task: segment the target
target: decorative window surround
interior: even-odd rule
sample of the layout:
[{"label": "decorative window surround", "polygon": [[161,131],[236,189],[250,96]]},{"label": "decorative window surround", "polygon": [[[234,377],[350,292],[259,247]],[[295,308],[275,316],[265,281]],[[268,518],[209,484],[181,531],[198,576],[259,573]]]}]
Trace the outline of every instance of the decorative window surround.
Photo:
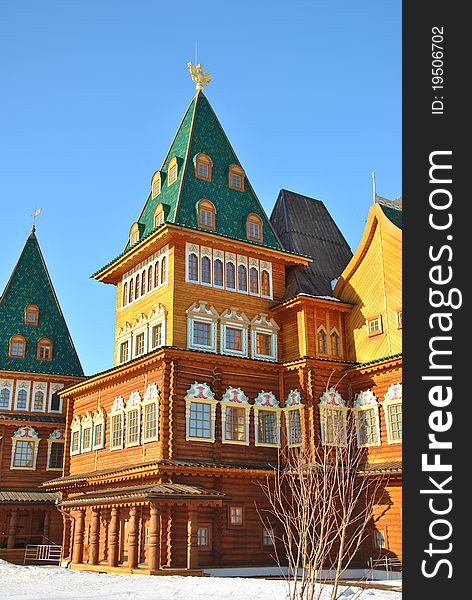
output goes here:
[{"label": "decorative window surround", "polygon": [[169,188],[176,180],[177,182],[178,174],[178,162],[176,156],[172,157],[168,164],[167,171],[167,184]]},{"label": "decorative window surround", "polygon": [[319,407],[321,430],[322,445],[339,446],[345,446],[347,442],[347,413],[348,409],[345,405],[344,400],[339,392],[332,387],[324,391],[320,399]]},{"label": "decorative window surround", "polygon": [[93,416],[90,411],[86,411],[81,419],[81,448],[80,452],[83,453],[88,452],[92,450],[93,423]]},{"label": "decorative window surround", "polygon": [[147,386],[142,403],[143,424],[142,441],[144,443],[158,440],[159,434],[159,399],[160,393],[156,383],[153,383]]},{"label": "decorative window surround", "polygon": [[384,400],[382,404],[385,418],[388,444],[402,443],[402,382],[390,385],[384,397]]},{"label": "decorative window surround", "polygon": [[[248,357],[248,334],[249,320],[244,313],[233,307],[231,307],[222,313],[220,320],[220,350],[221,354]],[[241,332],[241,346],[240,350],[227,347],[227,328],[235,329]]]},{"label": "decorative window surround", "polygon": [[224,289],[225,281],[225,259],[224,252],[220,250],[213,250],[213,287],[220,289]]},{"label": "decorative window surround", "polygon": [[262,242],[263,238],[263,225],[262,220],[259,215],[254,213],[250,213],[247,218],[246,223],[246,235],[247,239],[259,242]]},{"label": "decorative window surround", "polygon": [[128,401],[126,404],[125,412],[126,416],[126,441],[125,445],[127,448],[139,445],[140,443],[141,406],[141,397],[138,391],[132,392]]},{"label": "decorative window surround", "polygon": [[129,243],[131,247],[139,242],[139,227],[138,223],[134,223],[131,228],[130,230],[129,239]]},{"label": "decorative window surround", "polygon": [[110,413],[110,451],[121,449],[123,449],[124,417],[125,406],[123,398],[120,396],[114,400]]},{"label": "decorative window surround", "polygon": [[194,156],[193,160],[195,169],[195,177],[208,181],[212,181],[212,170],[213,162],[211,158],[206,154],[201,152]]},{"label": "decorative window surround", "polygon": [[237,290],[239,293],[248,294],[248,258],[244,256],[238,255],[237,260]]},{"label": "decorative window surround", "polygon": [[330,350],[332,356],[341,357],[342,352],[341,349],[341,337],[339,332],[337,328],[333,327],[330,332]]},{"label": "decorative window surround", "polygon": [[[211,352],[217,352],[217,322],[219,315],[212,305],[207,308],[207,303],[204,301],[198,301],[191,305],[187,310],[187,347],[193,349],[201,350]],[[206,323],[209,327],[209,345],[198,343],[195,339],[194,323]]]},{"label": "decorative window surround", "polygon": [[153,176],[151,182],[151,190],[152,198],[154,198],[158,196],[161,193],[162,183],[161,171],[156,171]]},{"label": "decorative window surround", "polygon": [[45,412],[46,410],[47,386],[47,382],[33,382],[32,403],[31,408],[32,412]]},{"label": "decorative window surround", "polygon": [[304,405],[301,402],[301,395],[299,390],[291,390],[288,395],[285,404],[284,412],[285,414],[286,438],[288,447],[300,447],[302,444],[302,417]]},{"label": "decorative window surround", "polygon": [[228,184],[230,188],[243,192],[244,190],[245,173],[241,166],[237,164],[233,164],[229,166],[228,177]]},{"label": "decorative window surround", "polygon": [[[210,387],[205,383],[199,383],[195,381],[188,390],[185,398],[186,406],[186,441],[208,442],[213,443],[215,439],[216,405],[218,404]],[[203,435],[197,435],[199,429]]]},{"label": "decorative window surround", "polygon": [[81,420],[79,415],[74,415],[71,425],[71,443],[70,452],[71,456],[75,455],[80,454],[81,450]]},{"label": "decorative window surround", "polygon": [[357,442],[359,447],[381,446],[379,414],[379,409],[377,399],[371,390],[360,391],[355,398],[354,410],[357,434]]},{"label": "decorative window surround", "polygon": [[211,248],[205,247],[200,247],[200,281],[201,285],[212,287],[213,277],[212,252]]},{"label": "decorative window surround", "polygon": [[26,351],[26,341],[24,337],[20,335],[15,335],[10,338],[9,347],[9,357],[16,358],[24,358]]},{"label": "decorative window surround", "polygon": [[[265,313],[261,313],[255,317],[251,321],[251,358],[264,360],[277,361],[277,333],[280,329],[279,327],[273,318],[268,319],[268,315]],[[265,334],[270,336],[271,354],[268,355],[257,352],[257,333]]]},{"label": "decorative window surround", "polygon": [[54,466],[54,464],[51,464],[57,457],[54,456],[53,449],[53,445],[56,445],[56,448],[61,445],[62,458],[64,452],[65,432],[63,429],[55,429],[49,436],[47,441],[48,445],[47,460],[47,465],[46,469],[53,471],[63,471],[63,463],[61,458],[61,466]]},{"label": "decorative window surround", "polygon": [[12,437],[12,448],[10,469],[15,470],[35,470],[36,466],[38,450],[40,439],[36,431],[33,427],[26,426],[18,428]]},{"label": "decorative window surround", "polygon": [[30,325],[37,326],[39,321],[39,308],[35,305],[28,305],[25,310],[24,321],[25,324]]},{"label": "decorative window surround", "polygon": [[[58,414],[62,412],[63,404],[63,400],[59,395],[59,402],[57,410],[54,407],[54,402],[57,397],[58,392],[64,388],[64,384],[60,383],[51,383],[49,390],[49,397],[48,408],[49,412]],[[55,398],[52,397],[55,396]]]},{"label": "decorative window surround", "polygon": [[[169,245],[165,246],[121,276],[123,289],[126,283],[128,290],[128,297],[124,299],[124,292],[121,304],[122,308],[140,300],[148,294],[161,287],[167,284],[168,280],[168,263]],[[149,283],[147,274],[151,265],[154,273],[151,289],[149,289]],[[144,271],[146,284],[144,294],[141,285],[141,278]],[[137,295],[135,294],[136,284],[136,277],[139,277],[139,290]]]},{"label": "decorative window surround", "polygon": [[16,381],[15,406],[15,410],[29,411],[30,398],[31,381]]},{"label": "decorative window surround", "polygon": [[236,292],[237,290],[237,277],[236,266],[237,262],[236,258],[236,254],[225,252],[225,279],[224,277],[225,284],[225,288],[227,291]]},{"label": "decorative window surround", "polygon": [[[255,446],[276,447],[280,446],[280,437],[281,411],[278,400],[272,392],[266,392],[262,390],[255,399],[254,408]],[[264,421],[268,416],[274,427],[274,437],[272,442],[266,440],[269,436],[268,431],[264,432]],[[266,438],[264,442],[264,437]]]},{"label": "decorative window surround", "polygon": [[0,382],[0,410],[11,410],[12,406],[13,390],[13,379],[2,379]]},{"label": "decorative window surround", "polygon": [[[132,327],[129,322],[125,322],[121,327],[118,333],[117,340],[117,346],[118,350],[117,363],[122,364],[131,360],[132,356]],[[127,348],[125,346],[127,343]]]},{"label": "decorative window surround", "polygon": [[[151,310],[148,316],[148,323],[149,331],[148,336],[149,344],[148,342],[149,350],[150,351],[166,345],[166,320],[167,312],[162,304],[158,303],[156,307]],[[160,338],[160,343],[155,343],[153,328],[161,325]]]},{"label": "decorative window surround", "polygon": [[[228,444],[249,445],[250,410],[251,406],[247,397],[240,388],[229,387],[224,394],[221,401],[222,435],[222,443]],[[245,414],[243,423],[239,423],[241,411]],[[227,427],[231,427],[230,419],[233,420],[233,431],[227,431]],[[234,439],[230,436],[236,435],[238,439]],[[235,415],[236,417],[236,423],[234,423]]]},{"label": "decorative window surround", "polygon": [[98,407],[93,414],[93,436],[92,449],[95,450],[101,449],[105,447],[105,440],[106,418],[106,413],[103,407]]},{"label": "decorative window surround", "polygon": [[[272,278],[272,263],[265,261],[260,261],[260,277],[261,297],[268,299],[272,299],[273,296],[272,291],[273,287]],[[267,273],[268,283],[268,290],[265,290],[264,281],[264,273]],[[265,293],[267,291],[270,293]]]},{"label": "decorative window surround", "polygon": [[132,327],[133,336],[132,355],[133,358],[137,358],[144,355],[148,352],[148,322],[147,317],[143,312],[134,320]]},{"label": "decorative window surround", "polygon": [[317,350],[318,354],[324,355],[328,355],[328,337],[326,329],[324,325],[320,325],[317,329],[317,334],[316,338],[317,340]]},{"label": "decorative window surround", "polygon": [[215,230],[216,226],[216,209],[213,203],[207,199],[203,199],[198,202],[197,207],[197,221],[199,227],[211,230]]}]

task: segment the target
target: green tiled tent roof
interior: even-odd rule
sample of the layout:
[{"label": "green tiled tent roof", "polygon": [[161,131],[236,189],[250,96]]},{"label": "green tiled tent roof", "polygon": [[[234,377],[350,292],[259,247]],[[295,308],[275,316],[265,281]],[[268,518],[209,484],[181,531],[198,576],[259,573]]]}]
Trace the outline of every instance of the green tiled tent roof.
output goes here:
[{"label": "green tiled tent roof", "polygon": [[[246,220],[249,213],[256,213],[263,221],[263,241],[261,245],[281,250],[283,247],[246,176],[244,192],[229,188],[228,183],[229,166],[233,164],[241,165],[217,117],[203,92],[199,92],[192,100],[184,116],[161,168],[162,192],[155,198],[149,195],[137,220],[141,241],[154,231],[154,210],[158,204],[162,204],[166,222],[199,230],[197,215],[197,203],[203,199],[208,199],[216,206],[216,228],[213,233],[234,239],[246,241]],[[209,155],[213,162],[211,183],[195,177],[194,165],[195,157],[200,152]],[[167,181],[167,173],[169,162],[175,155],[178,166],[178,180],[168,186]],[[125,248],[125,253],[130,249],[129,240]]]},{"label": "green tiled tent roof", "polygon": [[[32,231],[27,240],[15,267],[0,299],[0,369],[27,372],[79,376],[83,376],[83,371],[60,307],[34,231]],[[22,335],[26,341],[26,354],[24,358],[9,357],[9,339],[16,334]],[[51,339],[53,343],[52,361],[36,360],[37,342],[44,337]],[[24,323],[25,308],[31,303],[39,307],[39,320],[37,326]]]},{"label": "green tiled tent roof", "polygon": [[400,229],[402,229],[402,211],[396,208],[393,208],[380,204],[382,210],[389,220],[396,226]]}]

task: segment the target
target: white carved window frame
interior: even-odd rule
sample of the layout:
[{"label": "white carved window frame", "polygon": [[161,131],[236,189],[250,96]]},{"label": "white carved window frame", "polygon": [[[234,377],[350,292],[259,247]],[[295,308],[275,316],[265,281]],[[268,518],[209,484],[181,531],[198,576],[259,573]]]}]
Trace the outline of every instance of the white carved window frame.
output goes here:
[{"label": "white carved window frame", "polygon": [[[34,382],[33,385],[32,395],[31,402],[31,412],[39,412],[43,413],[46,412],[48,398],[47,391],[47,382]],[[42,409],[35,409],[36,393],[38,392],[43,392],[43,402]]]},{"label": "white carved window frame", "polygon": [[[185,398],[186,408],[186,441],[206,442],[215,443],[216,416],[216,407],[218,402],[215,398],[213,393],[209,386],[205,383],[200,383],[195,381],[188,390]],[[203,437],[191,435],[191,429],[190,425],[191,415],[191,408],[193,403],[207,405],[210,407],[210,421],[209,425],[210,433],[210,437]]]},{"label": "white carved window frame", "polygon": [[[92,449],[95,450],[101,449],[105,447],[105,440],[106,418],[106,413],[103,407],[98,407],[93,414],[93,432]],[[101,426],[101,430],[100,437],[97,441],[97,426]]]},{"label": "white carved window frame", "polygon": [[[135,320],[133,324],[132,331],[133,344],[132,347],[132,358],[138,358],[144,356],[148,352],[149,342],[149,338],[148,323],[147,316],[142,312]],[[137,344],[138,338],[142,333],[144,337],[143,352],[138,354],[137,349]]]},{"label": "white carved window frame", "polygon": [[[166,320],[167,312],[162,304],[159,303],[156,307],[151,310],[148,317],[149,332],[148,337],[148,351],[151,351],[166,345]],[[153,343],[153,328],[160,325],[161,325],[161,344],[154,346]]]},{"label": "white carved window frame", "polygon": [[[116,339],[117,343],[117,364],[124,364],[132,359],[133,338],[132,333],[132,328],[130,323],[127,320],[120,328]],[[122,361],[121,350],[122,345],[127,342],[128,344],[128,358]]]},{"label": "white carved window frame", "polygon": [[[286,436],[286,441],[287,447],[301,447],[303,443],[303,422],[304,406],[301,402],[301,395],[299,390],[290,390],[290,391],[285,402],[284,412]],[[300,440],[296,442],[291,442],[290,425],[290,416],[295,413],[299,413],[300,431]]]},{"label": "white carved window frame", "polygon": [[[247,397],[240,388],[229,387],[223,395],[220,405],[221,409],[222,439],[223,444],[243,445],[248,446],[249,444],[250,414],[251,406]],[[226,439],[226,426],[227,414],[226,409],[242,409],[245,411],[244,420],[244,424],[245,440],[240,440]],[[239,402],[234,399],[239,397]]]},{"label": "white carved window frame", "polygon": [[[265,261],[260,261],[260,293],[262,298],[273,299],[273,289],[272,268],[272,263]],[[267,271],[269,276],[269,280],[270,294],[265,296],[262,292],[262,275],[263,271]]]},{"label": "white carved window frame", "polygon": [[[29,411],[31,400],[31,382],[29,381],[18,380],[16,383],[15,398],[15,410]],[[20,391],[25,390],[27,394],[26,403],[26,408],[18,408],[18,396]]]},{"label": "white carved window frame", "polygon": [[[272,361],[277,361],[278,353],[278,337],[277,332],[279,331],[279,327],[273,318],[267,319],[268,315],[265,313],[261,313],[253,318],[250,323],[251,331],[251,358],[256,359]],[[272,351],[271,355],[258,354],[257,349],[257,333],[265,334],[271,336],[271,347]]]},{"label": "white carved window frame", "polygon": [[[142,417],[143,421],[142,428],[142,440],[143,444],[159,440],[159,402],[160,392],[156,383],[152,383],[147,386],[141,406],[142,408]],[[155,409],[155,435],[151,436],[146,436],[147,424],[147,419],[146,408],[154,405]]]},{"label": "white carved window frame", "polygon": [[[74,415],[71,425],[71,433],[70,452],[71,456],[77,455],[81,453],[81,419],[79,415]],[[74,449],[74,441],[77,440],[77,447],[78,448]]]},{"label": "white carved window frame", "polygon": [[[213,250],[213,272],[212,276],[213,276],[212,280],[213,286],[217,289],[225,289],[225,255],[224,251],[220,250]],[[222,269],[222,284],[218,286],[215,282],[216,280],[215,277],[215,264],[217,260],[221,261]]]},{"label": "white carved window frame", "polygon": [[[281,447],[281,416],[282,410],[277,399],[273,393],[262,390],[255,399],[253,407],[254,415],[255,445],[261,447]],[[259,441],[259,437],[260,415],[265,412],[271,413],[275,414],[276,425],[275,432],[276,439],[275,443],[263,442]]]},{"label": "white carved window frame", "polygon": [[[110,422],[110,451],[113,451],[123,449],[124,445],[124,431],[125,421],[124,402],[123,398],[120,396],[114,400],[109,416]],[[121,423],[121,438],[118,444],[114,444],[114,427],[113,429],[114,421],[114,420],[120,417]]]},{"label": "white carved window frame", "polygon": [[8,404],[6,407],[2,407],[0,410],[11,410],[12,406],[13,398],[13,379],[3,379],[1,380],[0,381],[0,392],[5,389],[8,390],[9,394],[8,400]]},{"label": "white carved window frame", "polygon": [[[328,446],[346,447],[347,443],[347,418],[348,410],[340,393],[332,387],[328,390],[325,390],[320,398],[319,409],[321,436],[321,441],[323,445]],[[333,424],[333,437],[332,441],[327,435],[327,423],[330,416],[334,425],[336,417],[341,425],[339,429],[341,433],[340,437],[341,443],[336,442],[336,432]]]},{"label": "white carved window frame", "polygon": [[[93,416],[90,411],[86,411],[81,419],[81,453],[89,452],[92,450],[93,438]],[[90,431],[89,440],[87,447],[84,443],[85,435],[86,431]]]},{"label": "white carved window frame", "polygon": [[63,405],[63,400],[61,396],[60,398],[59,409],[57,410],[53,410],[52,407],[52,398],[55,393],[58,392],[64,388],[64,384],[60,383],[52,383],[51,385],[50,383],[49,393],[48,410],[49,412],[57,414],[62,413]]},{"label": "white carved window frame", "polygon": [[[217,323],[219,316],[213,306],[207,307],[208,302],[202,301],[198,301],[191,305],[187,310],[187,348],[200,350],[217,353]],[[210,324],[210,345],[199,344],[194,341],[194,324],[196,322]]]},{"label": "white carved window frame", "polygon": [[[213,268],[213,264],[212,249],[205,246],[200,247],[199,269],[199,273],[200,285],[208,287],[213,287],[213,275],[214,277]],[[203,272],[203,258],[205,257],[208,259],[209,263],[210,282],[204,282],[202,274]]]},{"label": "white carved window frame", "polygon": [[395,384],[391,384],[388,389],[384,397],[382,404],[386,426],[387,438],[388,445],[402,443],[402,437],[398,438],[394,438],[392,433],[390,409],[397,406],[402,407],[402,383]]},{"label": "white carved window frame", "polygon": [[51,461],[52,447],[53,444],[62,444],[62,451],[64,457],[65,432],[63,429],[57,429],[50,433],[47,441],[48,445],[47,458],[47,465],[46,470],[51,471],[56,471],[63,472],[63,467],[51,467],[50,462]]},{"label": "white carved window frame", "polygon": [[[244,313],[235,307],[231,307],[222,313],[220,317],[220,353],[233,356],[246,357],[248,356],[248,338],[249,320]],[[228,327],[233,329],[237,329],[241,331],[241,351],[226,348],[226,331]]]},{"label": "white carved window frame", "polygon": [[[367,447],[380,446],[381,444],[380,422],[379,415],[379,405],[375,396],[371,390],[364,391],[360,391],[356,396],[355,402],[353,410],[356,425],[357,443],[358,447]],[[375,426],[375,439],[371,442],[361,443],[361,415],[372,410],[373,414]]]},{"label": "white carved window frame", "polygon": [[[16,430],[12,437],[12,443],[10,469],[13,470],[36,470],[37,458],[40,439],[34,427],[24,426]],[[16,466],[15,461],[17,446],[18,442],[27,442],[33,444],[32,461],[32,466]]]},{"label": "white carved window frame", "polygon": [[[141,410],[142,400],[138,390],[131,393],[125,408],[126,423],[125,446],[126,448],[130,447],[134,447],[140,445],[141,427]],[[137,416],[137,438],[134,442],[129,440],[130,432],[130,415],[135,412]]]},{"label": "white carved window frame", "polygon": [[[186,245],[185,275],[186,283],[196,284],[200,284],[200,245],[192,244],[187,242]],[[196,257],[197,263],[197,279],[195,280],[189,278],[189,258],[193,253]]]}]

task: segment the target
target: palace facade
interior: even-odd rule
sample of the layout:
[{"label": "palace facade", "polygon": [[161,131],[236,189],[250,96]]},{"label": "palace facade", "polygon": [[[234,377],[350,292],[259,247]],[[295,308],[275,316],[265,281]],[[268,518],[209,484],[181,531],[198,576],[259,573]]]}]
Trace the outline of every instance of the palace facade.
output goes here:
[{"label": "palace facade", "polygon": [[287,448],[337,442],[336,428],[350,410],[358,417],[358,444],[366,449],[365,477],[389,476],[375,509],[370,534],[359,560],[386,554],[401,557],[401,441],[402,437],[401,336],[401,209],[376,202],[371,206],[362,240],[354,255],[322,202],[283,189],[269,218],[265,213],[196,76],[197,89],[160,168],[152,175],[149,194],[136,221],[131,226],[124,252],[94,274],[96,280],[116,287],[116,329],[113,368],[76,383],[59,393],[67,410],[63,475],[49,481],[43,488],[60,494],[64,518],[63,557],[73,568],[156,573],[182,569],[196,573],[207,567],[273,565],[278,524],[263,525],[258,513],[269,507],[260,486]]}]

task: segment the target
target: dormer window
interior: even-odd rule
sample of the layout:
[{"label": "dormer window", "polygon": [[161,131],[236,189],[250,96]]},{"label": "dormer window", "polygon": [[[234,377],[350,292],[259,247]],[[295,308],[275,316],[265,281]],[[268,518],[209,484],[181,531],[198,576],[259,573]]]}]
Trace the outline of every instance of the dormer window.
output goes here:
[{"label": "dormer window", "polygon": [[228,184],[230,188],[240,191],[244,191],[244,170],[238,165],[234,164],[229,167],[229,177]]},{"label": "dormer window", "polygon": [[152,198],[154,198],[158,196],[161,192],[161,175],[160,171],[157,171],[153,176],[151,184],[151,188]]},{"label": "dormer window", "polygon": [[262,222],[261,218],[257,215],[252,213],[247,217],[246,231],[247,239],[262,242]]},{"label": "dormer window", "polygon": [[29,325],[34,325],[34,326],[38,325],[39,317],[39,310],[37,306],[35,305],[29,305],[26,307],[25,314],[25,320],[24,322]]},{"label": "dormer window", "polygon": [[10,357],[21,358],[25,357],[26,346],[26,342],[24,337],[20,335],[15,335],[10,339],[9,354]]},{"label": "dormer window", "polygon": [[200,179],[208,181],[212,181],[212,162],[211,158],[207,155],[203,153],[199,153],[195,158],[195,176]]},{"label": "dormer window", "polygon": [[205,228],[214,230],[216,221],[216,211],[214,205],[208,200],[201,200],[198,204],[198,225]]},{"label": "dormer window", "polygon": [[137,223],[134,223],[130,231],[130,245],[132,246],[139,242],[139,228]]},{"label": "dormer window", "polygon": [[178,171],[178,167],[177,158],[173,157],[170,161],[168,165],[168,186],[169,186],[177,180]]},{"label": "dormer window", "polygon": [[164,223],[164,213],[163,209],[162,204],[158,204],[155,209],[154,214],[154,228],[156,228],[160,226]]},{"label": "dormer window", "polygon": [[37,347],[37,360],[48,360],[48,361],[52,360],[52,341],[47,338],[43,338],[39,340]]}]

